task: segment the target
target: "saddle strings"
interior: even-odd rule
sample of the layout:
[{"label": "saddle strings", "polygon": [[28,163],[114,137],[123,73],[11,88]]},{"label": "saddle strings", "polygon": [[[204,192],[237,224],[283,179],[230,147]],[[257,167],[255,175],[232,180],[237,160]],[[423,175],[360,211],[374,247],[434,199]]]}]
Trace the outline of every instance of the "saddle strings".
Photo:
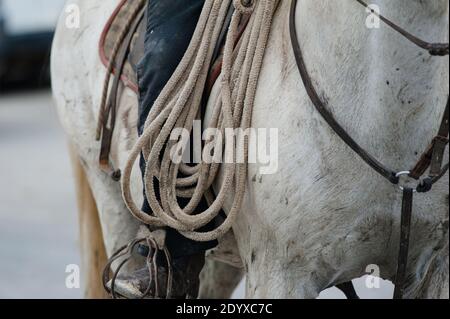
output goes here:
[{"label": "saddle strings", "polygon": [[143,8],[148,0],[139,0],[132,2],[134,5],[130,11],[130,15],[126,18],[126,24],[122,28],[119,34],[117,39],[114,44],[109,60],[105,77],[103,84],[100,106],[98,116],[96,131],[96,140],[100,141],[105,121],[107,121],[106,114],[110,114],[107,112],[107,102],[109,86],[112,74],[114,70],[116,58],[121,48],[122,44],[126,37],[132,25],[139,13]]},{"label": "saddle strings", "polygon": [[[214,145],[214,152],[224,151],[225,163],[207,163],[202,160],[198,165],[192,166],[172,161],[171,150],[180,141],[170,141],[173,130],[181,128],[191,133],[193,129],[193,121],[199,117],[203,92],[214,49],[227,14],[231,0],[206,0],[199,21],[188,49],[180,64],[152,107],[145,124],[144,132],[132,150],[123,172],[122,187],[124,200],[133,216],[142,222],[153,227],[168,226],[177,230],[187,238],[197,241],[210,241],[223,236],[232,226],[242,205],[245,191],[248,165],[248,136],[244,136],[243,142],[234,148],[234,138],[223,134],[225,129],[250,128],[257,85],[272,23],[272,19],[280,0],[264,0],[252,1],[232,0],[236,9],[233,15],[225,45],[220,86],[220,95],[213,105],[212,118],[207,128],[217,128],[225,138],[221,140],[210,139],[205,142]],[[132,197],[130,185],[132,169],[141,152],[146,160],[144,183],[145,193],[154,216],[149,215],[139,209]],[[201,232],[195,231],[211,222],[221,211],[228,196],[232,196],[233,201],[227,217],[221,225],[209,232]],[[235,50],[235,42],[238,38],[240,21],[245,14],[252,14],[246,32]],[[210,190],[219,172],[222,164],[223,170],[222,182],[216,198],[212,200]],[[198,214],[193,215],[204,195],[211,201],[209,208]],[[177,201],[177,197],[190,199],[188,205],[182,209]],[[244,159],[243,163],[236,163],[236,153],[242,154]],[[160,198],[157,197],[156,186],[159,190]]]}]

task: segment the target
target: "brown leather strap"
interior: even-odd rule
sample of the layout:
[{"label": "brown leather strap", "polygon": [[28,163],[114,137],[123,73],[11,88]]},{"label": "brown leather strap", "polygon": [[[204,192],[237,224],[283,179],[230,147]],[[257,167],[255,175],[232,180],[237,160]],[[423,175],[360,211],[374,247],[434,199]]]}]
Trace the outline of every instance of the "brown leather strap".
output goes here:
[{"label": "brown leather strap", "polygon": [[444,56],[449,55],[449,43],[431,43],[424,41],[408,32],[380,14],[372,9],[368,4],[361,0],[356,0],[358,3],[367,8],[374,14],[378,16],[384,23],[394,30],[399,33],[412,43],[421,48],[428,51],[431,55],[436,56]]},{"label": "brown leather strap", "polygon": [[449,141],[448,137],[449,135],[449,102],[448,102],[445,110],[444,115],[438,134],[435,138],[434,143],[434,148],[432,156],[429,175],[432,177],[438,176],[440,174],[443,160],[446,147]]},{"label": "brown leather strap", "polygon": [[121,81],[120,77],[124,68],[128,56],[131,43],[134,35],[141,22],[145,12],[145,8],[143,8],[131,26],[129,31],[122,44],[116,59],[116,68],[117,72],[112,85],[106,106],[104,120],[102,130],[101,146],[99,160],[99,164],[101,169],[115,180],[118,181],[121,175],[119,170],[115,170],[109,159],[111,149],[113,133],[115,127],[119,93],[119,86]]},{"label": "brown leather strap", "polygon": [[445,150],[447,145],[449,141],[448,137],[449,133],[449,100],[447,100],[447,103],[438,133],[433,139],[429,146],[415,166],[411,171],[410,177],[417,179],[419,179],[431,165],[429,176],[433,178],[440,175],[442,170],[442,164]]},{"label": "brown leather strap", "polygon": [[410,177],[415,179],[417,180],[421,178],[429,167],[431,163],[434,146],[434,138],[432,142],[428,147],[427,150],[423,153],[413,169],[411,170]]},{"label": "brown leather strap", "polygon": [[411,222],[412,212],[413,196],[414,190],[410,188],[405,188],[403,192],[402,208],[401,217],[400,243],[398,261],[397,272],[395,280],[395,284],[394,299],[402,299],[404,293],[407,264],[408,259],[410,238]]}]

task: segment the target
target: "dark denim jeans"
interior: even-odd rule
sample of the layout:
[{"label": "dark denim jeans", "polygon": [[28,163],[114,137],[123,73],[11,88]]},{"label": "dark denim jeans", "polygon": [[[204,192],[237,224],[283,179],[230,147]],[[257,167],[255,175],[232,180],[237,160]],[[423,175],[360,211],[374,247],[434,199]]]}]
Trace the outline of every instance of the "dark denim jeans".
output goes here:
[{"label": "dark denim jeans", "polygon": [[[180,62],[190,42],[201,12],[205,0],[149,0],[147,12],[147,27],[145,39],[145,54],[137,67],[140,93],[139,106],[139,135],[142,134],[145,122],[150,110],[160,93]],[[203,252],[217,245],[217,241],[202,243],[191,241],[169,227],[167,231],[167,246],[173,258],[181,257]],[[143,209],[146,213],[151,214],[151,209],[146,199],[143,204]],[[198,210],[205,210],[208,206],[203,200]],[[214,227],[212,223],[199,231],[207,231]],[[141,158],[141,171],[144,172],[145,161]],[[184,200],[178,199],[182,207],[188,203]]]}]

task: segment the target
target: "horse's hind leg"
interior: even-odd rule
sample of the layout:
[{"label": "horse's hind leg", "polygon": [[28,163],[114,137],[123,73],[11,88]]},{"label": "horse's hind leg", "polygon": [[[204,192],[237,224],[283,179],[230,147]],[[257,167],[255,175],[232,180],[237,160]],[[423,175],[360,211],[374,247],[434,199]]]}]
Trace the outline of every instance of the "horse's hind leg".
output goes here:
[{"label": "horse's hind leg", "polygon": [[208,258],[207,257],[205,266],[201,274],[201,280],[199,298],[202,299],[229,299],[242,279],[244,274],[243,270],[221,262]]},{"label": "horse's hind leg", "polygon": [[72,146],[69,144],[70,155],[73,167],[76,190],[79,215],[80,238],[81,248],[81,259],[82,265],[81,270],[84,280],[85,298],[92,299],[100,299],[107,298],[101,279],[102,270],[107,261],[107,257],[100,222],[98,210],[89,184],[86,175],[77,155]]}]

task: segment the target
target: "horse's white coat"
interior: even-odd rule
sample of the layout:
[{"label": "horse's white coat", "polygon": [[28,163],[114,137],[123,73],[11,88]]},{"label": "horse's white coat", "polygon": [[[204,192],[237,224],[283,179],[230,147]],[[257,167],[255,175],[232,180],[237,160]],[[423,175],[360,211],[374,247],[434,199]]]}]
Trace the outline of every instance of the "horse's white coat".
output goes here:
[{"label": "horse's white coat", "polygon": [[[253,128],[279,128],[279,170],[277,174],[260,176],[257,165],[250,165],[245,205],[234,228],[240,254],[247,272],[247,297],[314,298],[325,288],[361,276],[369,264],[378,264],[383,278],[392,280],[395,274],[398,246],[401,193],[368,167],[335,135],[315,110],[307,96],[296,67],[289,39],[288,16],[290,1],[281,0],[263,67],[254,110]],[[297,27],[307,66],[321,95],[327,99],[335,116],[359,143],[386,164],[396,170],[410,169],[436,133],[448,94],[448,59],[431,57],[383,25],[378,29],[365,28],[366,11],[353,0],[300,0],[297,10]],[[87,171],[100,212],[107,249],[109,254],[135,236],[137,224],[129,215],[121,199],[119,186],[101,173],[97,168],[98,143],[94,142],[96,118],[105,71],[99,60],[97,46],[101,30],[119,0],[91,1],[76,0],[82,12],[80,29],[66,29],[62,16],[55,38],[52,62],[53,90],[63,126],[77,149]],[[408,280],[407,297],[448,297],[448,175],[428,195],[419,194],[415,198]],[[444,0],[423,1],[415,0],[377,0],[381,12],[405,28],[427,40],[448,41],[448,2]],[[116,161],[122,168],[128,152],[136,139],[136,96],[126,88],[122,97],[114,153]],[[140,200],[140,176],[136,168],[134,182],[136,200]]]},{"label": "horse's white coat", "polygon": [[[76,4],[80,10],[80,28],[67,28],[66,23],[67,16],[63,14],[60,19],[53,45],[52,60],[52,86],[62,124],[68,134],[70,141],[76,148],[87,173],[100,214],[107,252],[110,255],[116,250],[136,237],[139,224],[132,218],[121,198],[121,191],[119,183],[114,182],[98,170],[99,143],[95,142],[95,129],[102,88],[106,71],[100,60],[98,46],[101,32],[111,14],[117,6],[119,0],[99,1],[76,0],[67,2],[66,6]],[[129,150],[137,137],[136,128],[137,110],[136,106],[137,98],[129,89],[125,89],[122,95],[117,131],[115,138],[114,158],[122,163],[126,158],[126,150]],[[138,183],[140,180],[137,176],[134,180]]]}]

